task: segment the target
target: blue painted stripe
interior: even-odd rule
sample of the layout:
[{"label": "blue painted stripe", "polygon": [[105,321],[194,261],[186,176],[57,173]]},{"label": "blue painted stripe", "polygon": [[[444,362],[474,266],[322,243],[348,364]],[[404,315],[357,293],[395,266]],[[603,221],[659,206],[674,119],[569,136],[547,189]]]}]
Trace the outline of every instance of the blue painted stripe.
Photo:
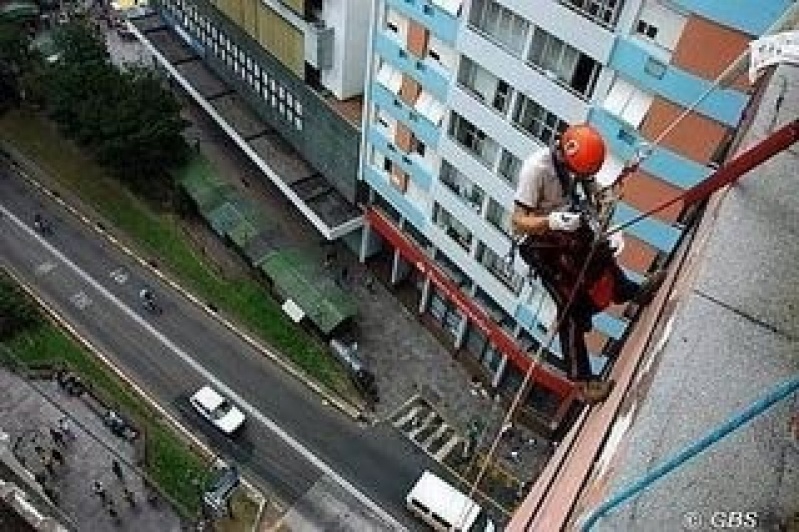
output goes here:
[{"label": "blue painted stripe", "polygon": [[750,35],[762,35],[792,4],[794,0],[670,0],[679,7],[725,26],[731,27]]},{"label": "blue painted stripe", "polygon": [[[663,252],[670,253],[675,247],[681,236],[681,231],[674,227],[652,217],[648,217],[632,225],[626,229],[626,232],[633,235],[652,246]],[[612,221],[613,224],[622,224],[641,214],[641,212],[625,203],[621,202],[617,204]]]},{"label": "blue painted stripe", "polygon": [[592,320],[594,328],[607,336],[617,340],[621,338],[629,325],[629,320],[619,318],[607,312],[602,312],[602,313],[595,315]]},{"label": "blue painted stripe", "polygon": [[454,46],[458,33],[459,19],[454,17],[431,2],[424,0],[387,0],[387,4],[397,11],[426,27],[435,35],[446,43]]},{"label": "blue painted stripe", "polygon": [[403,102],[400,98],[378,83],[374,81],[371,87],[372,102],[413,131],[413,133],[429,147],[433,148],[437,148],[441,135],[441,131],[428,119]]},{"label": "blue painted stripe", "polygon": [[405,197],[390,184],[387,177],[370,165],[366,165],[363,173],[364,179],[375,192],[391,204],[398,212],[418,229],[423,232],[426,231],[426,223],[424,214],[417,209],[412,202],[408,201]]},{"label": "blue painted stripe", "polygon": [[441,102],[447,101],[449,86],[449,80],[436,69],[432,67],[425,61],[416,57],[412,54],[398,45],[394,40],[381,33],[376,33],[374,41],[374,51],[393,66],[418,82]]},{"label": "blue painted stripe", "polygon": [[[656,76],[647,72],[647,66],[651,59],[650,54],[633,39],[623,36],[618,36],[608,64],[631,80],[633,84],[658,95],[685,108],[690,106],[712,86],[712,82],[683,70],[673,65],[660,64],[661,72]],[[737,125],[748,98],[744,93],[731,89],[724,89],[716,87],[695,108],[697,112],[728,126],[733,127]]]},{"label": "blue painted stripe", "polygon": [[[681,189],[687,189],[699,183],[712,173],[712,170],[677,153],[657,145],[650,157],[645,159],[641,167],[646,172]],[[589,111],[589,122],[598,129],[614,154],[624,161],[631,161],[635,153],[635,147],[648,141],[637,132],[625,124],[616,116],[604,109],[595,107]]]}]

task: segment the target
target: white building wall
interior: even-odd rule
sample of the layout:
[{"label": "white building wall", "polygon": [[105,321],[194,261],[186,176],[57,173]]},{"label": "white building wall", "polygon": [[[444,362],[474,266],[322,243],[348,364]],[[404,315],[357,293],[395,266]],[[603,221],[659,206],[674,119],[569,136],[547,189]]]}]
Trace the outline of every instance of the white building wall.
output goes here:
[{"label": "white building wall", "polygon": [[341,100],[362,94],[366,72],[367,58],[367,47],[369,32],[371,8],[369,3],[364,0],[325,0],[323,4],[322,17],[328,27],[332,27],[334,31],[333,67],[322,71],[321,76],[322,84]]}]

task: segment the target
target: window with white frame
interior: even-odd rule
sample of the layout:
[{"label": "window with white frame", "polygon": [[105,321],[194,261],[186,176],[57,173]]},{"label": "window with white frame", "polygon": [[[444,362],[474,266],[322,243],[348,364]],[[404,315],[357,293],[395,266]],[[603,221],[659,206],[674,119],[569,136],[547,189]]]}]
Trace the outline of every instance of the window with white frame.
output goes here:
[{"label": "window with white frame", "polygon": [[466,250],[470,248],[473,236],[471,232],[447,210],[435,202],[433,212],[433,222],[439,227],[454,241],[460,246]]},{"label": "window with white frame", "polygon": [[490,197],[485,218],[497,229],[510,238],[512,232],[511,219],[511,211],[507,209],[494,199]]},{"label": "window with white frame", "polygon": [[561,2],[573,7],[577,11],[590,19],[610,28],[615,27],[620,13],[624,4],[624,0],[561,0]]},{"label": "window with white frame", "polygon": [[431,121],[435,126],[440,126],[446,111],[445,107],[434,97],[427,91],[423,89],[419,95],[414,105],[414,109]]},{"label": "window with white frame", "polygon": [[476,257],[478,262],[482,265],[499,281],[507,288],[515,294],[520,292],[524,282],[524,278],[514,270],[512,264],[496,253],[492,249],[482,242],[478,242]]},{"label": "window with white frame", "polygon": [[467,57],[463,55],[460,65],[458,76],[459,83],[484,103],[491,106],[498,111],[504,114],[507,108],[509,102],[511,89],[509,84],[495,76],[478,64]]},{"label": "window with white frame", "polygon": [[491,168],[499,150],[498,144],[483,131],[457,113],[453,113],[449,128],[449,135],[457,142],[466,149],[475,155],[478,160],[487,167]]},{"label": "window with white frame", "polygon": [[404,47],[407,40],[408,26],[408,19],[393,9],[389,8],[386,15],[386,28],[389,34]]},{"label": "window with white frame", "polygon": [[401,71],[393,67],[390,63],[383,61],[380,67],[376,78],[378,82],[394,94],[399,94],[402,83],[403,75]]},{"label": "window with white frame", "polygon": [[462,4],[462,0],[432,0],[434,4],[440,7],[440,8],[454,17],[459,17]]},{"label": "window with white frame", "polygon": [[484,190],[459,171],[448,162],[445,159],[442,163],[440,178],[441,182],[454,193],[458,195],[469,207],[479,214],[482,213],[485,194]]},{"label": "window with white frame", "polygon": [[638,128],[650,107],[653,100],[653,95],[637,87],[617,76],[602,104],[604,108],[617,116],[634,128]]},{"label": "window with white frame", "polygon": [[521,56],[530,24],[527,20],[504,6],[492,0],[474,0],[470,12],[469,24],[505,48],[514,55]]},{"label": "window with white frame", "polygon": [[513,117],[513,122],[543,144],[548,145],[553,141],[555,136],[563,131],[567,127],[567,123],[525,95],[520,95],[517,99]]},{"label": "window with white frame", "polygon": [[601,69],[600,63],[551,34],[539,28],[535,28],[528,60],[548,75],[555,78],[561,83],[569,87],[583,96],[590,97]]},{"label": "window with white frame", "polygon": [[498,174],[514,187],[517,185],[519,172],[522,164],[522,161],[512,153],[505,149],[503,149],[500,159]]}]

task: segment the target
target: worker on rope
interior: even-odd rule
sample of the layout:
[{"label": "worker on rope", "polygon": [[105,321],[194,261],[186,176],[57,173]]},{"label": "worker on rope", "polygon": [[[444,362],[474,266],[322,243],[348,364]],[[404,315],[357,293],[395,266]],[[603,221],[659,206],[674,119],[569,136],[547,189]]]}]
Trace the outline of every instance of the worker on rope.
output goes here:
[{"label": "worker on rope", "polygon": [[596,241],[585,212],[575,212],[581,204],[595,205],[598,200],[594,177],[605,161],[606,147],[601,135],[591,126],[582,124],[569,126],[551,148],[544,148],[531,154],[523,164],[520,171],[512,220],[514,232],[523,236],[519,247],[520,255],[541,278],[542,283],[552,296],[558,309],[559,339],[570,379],[575,383],[580,398],[591,404],[604,401],[612,390],[614,382],[601,380],[593,375],[584,336],[592,329],[592,316],[610,304],[631,301],[642,306],[650,302],[665,278],[665,272],[659,271],[647,277],[640,287],[626,276],[615,260],[613,247],[606,240]]}]

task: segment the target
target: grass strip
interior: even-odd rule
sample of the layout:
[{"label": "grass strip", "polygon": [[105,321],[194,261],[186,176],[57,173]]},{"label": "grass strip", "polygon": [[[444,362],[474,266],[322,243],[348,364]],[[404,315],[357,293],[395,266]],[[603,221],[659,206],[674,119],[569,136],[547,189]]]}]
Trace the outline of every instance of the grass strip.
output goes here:
[{"label": "grass strip", "polygon": [[127,235],[146,256],[157,257],[158,263],[177,277],[190,290],[201,298],[210,302],[280,352],[316,381],[346,397],[356,396],[347,376],[322,344],[288,319],[280,307],[255,279],[228,279],[221,277],[214,269],[187,241],[180,227],[180,220],[169,212],[157,212],[110,177],[84,153],[60,134],[53,125],[38,113],[25,110],[12,110],[0,117],[0,137],[40,165],[42,169],[96,210],[114,226]]}]

